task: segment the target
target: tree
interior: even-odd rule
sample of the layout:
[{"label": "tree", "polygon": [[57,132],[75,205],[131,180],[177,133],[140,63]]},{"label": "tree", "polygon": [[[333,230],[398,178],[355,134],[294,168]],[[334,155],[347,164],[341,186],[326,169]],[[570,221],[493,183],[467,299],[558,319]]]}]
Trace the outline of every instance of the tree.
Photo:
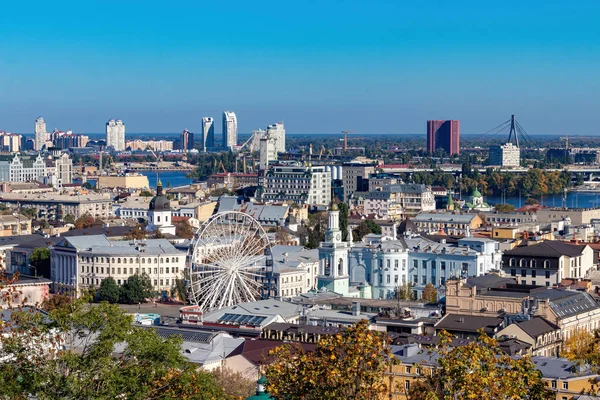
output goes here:
[{"label": "tree", "polygon": [[166,235],[162,233],[159,229],[156,229],[153,236],[154,239],[161,239],[166,237]]},{"label": "tree", "polygon": [[422,301],[433,304],[438,302],[437,291],[433,285],[434,284],[428,283],[424,289],[421,298]]},{"label": "tree", "polygon": [[75,220],[75,229],[83,229],[90,228],[95,221],[93,217],[89,214],[85,214]]},{"label": "tree", "polygon": [[42,304],[42,310],[49,312],[55,310],[55,309],[64,307],[72,301],[73,301],[73,297],[65,295],[60,294],[56,294],[48,297]]},{"label": "tree", "polygon": [[75,220],[75,216],[71,214],[67,214],[67,215],[63,217],[63,221],[66,223],[74,224],[76,219]]},{"label": "tree", "polygon": [[513,205],[504,203],[505,204],[499,204],[495,205],[495,210],[499,212],[510,212],[515,210],[515,208]]},{"label": "tree", "polygon": [[275,238],[276,243],[286,245],[290,242],[291,238],[289,234],[285,231],[281,229],[278,229],[276,233]]},{"label": "tree", "polygon": [[176,236],[181,237],[179,238],[192,239],[194,236],[194,230],[193,228],[187,220],[182,221],[176,224]]},{"label": "tree", "polygon": [[152,197],[154,196],[152,192],[148,190],[144,190],[140,192],[139,196],[146,197]]},{"label": "tree", "polygon": [[129,231],[123,237],[124,240],[139,240],[146,239],[148,235],[145,227],[144,224],[138,223]]},{"label": "tree", "polygon": [[120,302],[130,304],[136,304],[141,302],[145,302],[146,299],[153,297],[153,289],[150,278],[147,274],[139,275],[140,274],[135,274],[126,281],[121,288],[120,293]]},{"label": "tree", "polygon": [[339,210],[339,223],[340,229],[342,232],[342,240],[347,242],[348,232],[349,206],[345,203],[340,203],[338,204]]},{"label": "tree", "polygon": [[387,391],[385,372],[393,361],[388,339],[380,332],[369,330],[367,321],[363,320],[344,331],[322,337],[314,351],[305,352],[300,345],[285,345],[272,350],[269,355],[273,362],[266,369],[266,376],[268,383],[268,392],[275,400],[288,399],[316,400],[321,399],[354,399],[361,400],[381,398]]},{"label": "tree", "polygon": [[20,211],[20,213],[30,219],[34,219],[37,218],[38,214],[37,210],[33,208],[22,208]]},{"label": "tree", "polygon": [[86,182],[82,184],[82,187],[86,189],[90,190],[94,189],[95,185],[94,185],[90,182]]},{"label": "tree", "polygon": [[[200,371],[184,357],[181,348],[182,339],[177,335],[163,340],[155,331],[132,326],[130,316],[116,306],[105,303],[92,307],[83,298],[51,311],[47,317],[38,312],[24,312],[13,309],[13,318],[6,324],[0,327],[0,358],[5,361],[0,364],[0,392],[2,398],[23,400],[31,398],[46,399],[228,399],[226,395],[209,373]],[[113,355],[118,345],[120,356]]]},{"label": "tree", "polygon": [[600,368],[600,331],[589,332],[583,329],[578,329],[570,335],[569,338],[564,341],[561,356],[580,363],[586,363],[595,366],[595,368]]},{"label": "tree", "polygon": [[358,226],[358,227],[353,230],[353,241],[357,242],[361,241],[363,237],[367,235],[372,233],[379,234],[382,232],[381,227],[374,222],[370,220],[363,220]]},{"label": "tree", "polygon": [[102,281],[98,290],[97,291],[96,295],[99,301],[106,301],[110,303],[118,303],[120,298],[120,289],[113,277],[107,277]]},{"label": "tree", "polygon": [[50,250],[44,247],[34,248],[29,258],[29,264],[33,267],[35,275],[42,276],[50,279]]},{"label": "tree", "polygon": [[233,371],[232,369],[225,367],[221,367],[212,371],[212,375],[219,386],[224,388],[225,392],[230,396],[238,398],[245,399],[253,395],[256,390],[256,381],[247,377],[242,373]]},{"label": "tree", "polygon": [[445,332],[441,333],[441,346],[434,372],[411,385],[408,395],[409,400],[444,400],[467,399],[489,400],[516,399],[543,400],[556,398],[554,394],[547,388],[542,378],[541,372],[535,369],[535,365],[528,356],[513,358],[503,353],[499,348],[495,339],[489,337],[480,330],[480,335],[477,341],[461,346],[450,348],[451,335]]},{"label": "tree", "polygon": [[172,288],[171,289],[171,297],[175,297],[179,298],[182,302],[187,303],[187,290],[184,279],[176,279]]},{"label": "tree", "polygon": [[398,300],[415,300],[412,285],[409,283],[406,284],[402,284],[404,285],[397,287],[396,292],[396,296]]},{"label": "tree", "polygon": [[526,205],[535,205],[539,204],[539,201],[537,199],[533,198],[527,198],[525,202]]}]

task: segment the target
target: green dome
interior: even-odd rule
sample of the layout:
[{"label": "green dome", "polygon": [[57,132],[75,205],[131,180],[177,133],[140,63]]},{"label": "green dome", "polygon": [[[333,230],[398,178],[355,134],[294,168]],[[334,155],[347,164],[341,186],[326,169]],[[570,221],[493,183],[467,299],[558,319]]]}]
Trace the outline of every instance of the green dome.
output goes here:
[{"label": "green dome", "polygon": [[264,376],[261,376],[259,380],[257,382],[257,389],[256,394],[247,398],[247,400],[273,400],[273,399],[266,391],[266,387],[267,381]]},{"label": "green dome", "polygon": [[473,190],[472,197],[483,197],[481,193],[479,192],[477,187]]}]

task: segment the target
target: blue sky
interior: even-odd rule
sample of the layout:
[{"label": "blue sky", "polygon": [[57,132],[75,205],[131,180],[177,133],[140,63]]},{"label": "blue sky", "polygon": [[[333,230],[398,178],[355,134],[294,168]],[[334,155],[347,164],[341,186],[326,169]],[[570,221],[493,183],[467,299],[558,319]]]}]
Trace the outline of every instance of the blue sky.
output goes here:
[{"label": "blue sky", "polygon": [[186,128],[199,132],[201,116],[212,116],[220,121],[222,109],[233,109],[238,115],[240,133],[283,120],[289,133],[335,133],[348,128],[360,133],[424,133],[427,119],[460,119],[463,133],[483,133],[515,114],[528,133],[599,134],[595,118],[600,108],[600,25],[595,21],[600,12],[599,1],[325,1],[177,1],[13,1],[0,3],[0,130],[31,133],[35,117],[43,115],[49,127],[78,132],[101,132],[108,118],[123,118],[129,132],[177,132]]}]

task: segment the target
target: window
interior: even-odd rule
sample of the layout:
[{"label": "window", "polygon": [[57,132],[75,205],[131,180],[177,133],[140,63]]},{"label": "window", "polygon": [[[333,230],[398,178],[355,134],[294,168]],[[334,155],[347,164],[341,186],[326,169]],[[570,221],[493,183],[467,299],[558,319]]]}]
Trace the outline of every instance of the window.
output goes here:
[{"label": "window", "polygon": [[166,257],[165,262],[168,263],[169,263],[169,257]]},{"label": "window", "polygon": [[121,268],[118,268],[117,270],[117,274],[121,274]]},{"label": "window", "polygon": [[522,280],[521,283],[522,285],[526,285],[526,283],[527,285],[526,280]]},{"label": "window", "polygon": [[523,269],[521,271],[521,277],[526,277],[527,275],[527,270]]},{"label": "window", "polygon": [[391,265],[391,260],[387,259],[389,260],[386,260],[386,267],[389,269]]},{"label": "window", "polygon": [[169,274],[170,270],[170,269],[168,266],[166,269],[166,274]]},{"label": "window", "polygon": [[440,266],[441,270],[445,270],[446,268],[446,263],[445,261],[441,261],[440,264]]},{"label": "window", "polygon": [[426,284],[426,275],[422,275],[422,284]]},{"label": "window", "polygon": [[129,261],[129,263],[133,264],[133,262],[134,262],[132,258],[130,258]]},{"label": "window", "polygon": [[382,284],[383,284],[383,275],[381,274],[378,275],[379,279],[379,283]]},{"label": "window", "polygon": [[117,261],[119,263],[121,263],[121,258],[118,258]]},{"label": "window", "polygon": [[129,274],[132,275],[133,275],[134,271],[133,273],[133,268],[130,268],[129,270]]},{"label": "window", "polygon": [[557,387],[557,383],[554,379],[551,383],[551,387],[554,389],[558,388]]},{"label": "window", "polygon": [[530,260],[530,268],[536,268],[537,266],[536,260]]},{"label": "window", "polygon": [[547,288],[548,287],[550,286],[550,282],[547,281],[546,284]]},{"label": "window", "polygon": [[141,260],[142,265],[143,264],[145,264],[145,260],[143,257]]},{"label": "window", "polygon": [[410,381],[408,380],[406,380],[404,386],[405,390],[410,390]]},{"label": "window", "polygon": [[544,268],[550,268],[550,262],[549,260],[545,260],[544,263]]},{"label": "window", "polygon": [[412,367],[408,366],[406,368],[406,373],[409,374],[411,373],[411,368]]},{"label": "window", "polygon": [[124,265],[125,264],[127,263],[127,259],[125,257],[123,260]]},{"label": "window", "polygon": [[422,262],[422,268],[425,269],[427,268],[427,262],[428,261],[424,260]]},{"label": "window", "polygon": [[568,382],[563,382],[562,384],[562,388],[565,390],[568,390]]},{"label": "window", "polygon": [[399,260],[396,259],[394,263],[394,266],[396,270],[398,269],[399,265]]},{"label": "window", "polygon": [[516,260],[513,258],[512,257],[509,261],[509,266],[516,266]]},{"label": "window", "polygon": [[418,260],[413,260],[413,266],[416,270],[418,267]]},{"label": "window", "polygon": [[516,269],[511,269],[511,276],[515,276],[517,275],[516,273]]},{"label": "window", "polygon": [[114,263],[115,261],[115,259],[113,258],[111,258],[111,263]]},{"label": "window", "polygon": [[386,278],[387,285],[388,284],[392,283],[391,282],[391,276],[388,274]]},{"label": "window", "polygon": [[536,271],[537,270],[532,270],[531,273],[532,278],[535,278],[537,274]]}]

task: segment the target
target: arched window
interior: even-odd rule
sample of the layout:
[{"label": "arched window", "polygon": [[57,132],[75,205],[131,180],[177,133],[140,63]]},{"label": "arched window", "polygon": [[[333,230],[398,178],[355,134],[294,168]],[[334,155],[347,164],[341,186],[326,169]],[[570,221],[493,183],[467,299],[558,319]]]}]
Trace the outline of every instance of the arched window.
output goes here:
[{"label": "arched window", "polygon": [[544,268],[550,268],[550,262],[549,260],[545,260],[544,263]]},{"label": "arched window", "polygon": [[169,257],[166,257],[165,262],[168,263],[169,263]]},{"label": "arched window", "polygon": [[141,260],[142,265],[143,264],[145,264],[145,260],[143,257]]},{"label": "arched window", "polygon": [[527,263],[525,259],[521,259],[520,262],[520,267],[526,267]]},{"label": "arched window", "polygon": [[129,263],[133,264],[133,260],[131,257],[129,260]]},{"label": "arched window", "polygon": [[127,263],[127,259],[125,257],[123,260],[124,265],[125,264]]},{"label": "arched window", "polygon": [[536,260],[530,260],[530,268],[536,268],[537,266]]},{"label": "arched window", "polygon": [[121,263],[121,259],[119,257],[117,260],[118,263]]},{"label": "arched window", "polygon": [[157,262],[158,264],[158,260],[156,257],[154,260],[155,265]]},{"label": "arched window", "polygon": [[516,259],[512,258],[509,261],[509,265],[512,267],[516,266]]},{"label": "arched window", "polygon": [[160,216],[157,216],[156,219],[157,222],[160,222]]},{"label": "arched window", "polygon": [[177,262],[176,261],[175,257],[173,257],[172,260],[173,263]]},{"label": "arched window", "polygon": [[338,262],[338,276],[342,276],[343,274],[343,259],[340,258]]},{"label": "arched window", "polygon": [[111,263],[114,263],[115,261],[115,259],[113,258],[111,258]]}]

